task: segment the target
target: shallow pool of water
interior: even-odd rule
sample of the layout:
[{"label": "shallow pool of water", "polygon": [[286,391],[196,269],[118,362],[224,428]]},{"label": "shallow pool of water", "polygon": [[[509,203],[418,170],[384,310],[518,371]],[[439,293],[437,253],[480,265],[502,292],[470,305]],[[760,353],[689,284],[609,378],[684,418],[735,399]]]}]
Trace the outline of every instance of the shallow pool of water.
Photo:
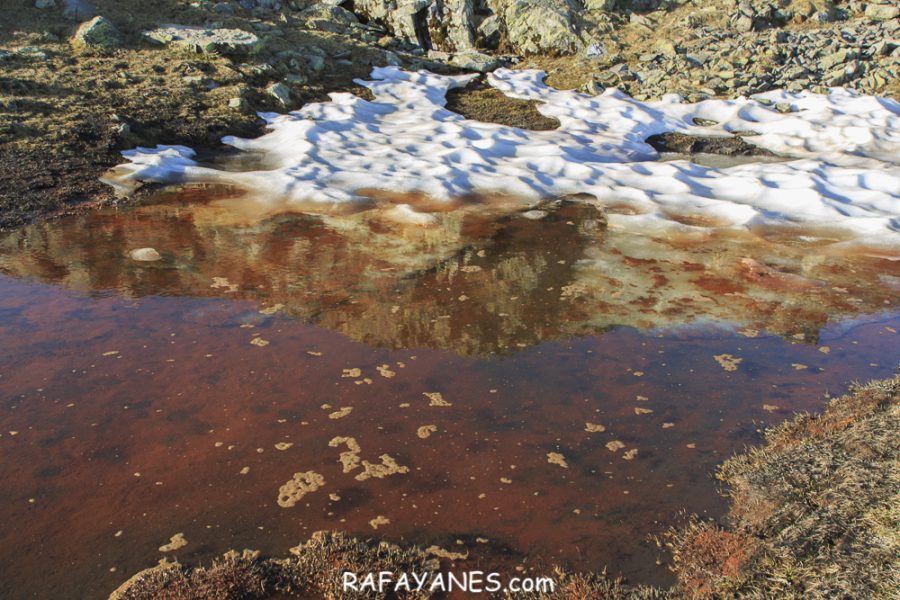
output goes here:
[{"label": "shallow pool of water", "polygon": [[[891,376],[900,358],[899,263],[885,258],[825,254],[818,231],[803,237],[772,232],[655,238],[605,227],[603,214],[592,206],[563,203],[538,213],[459,208],[427,227],[399,224],[377,209],[345,216],[247,215],[221,190],[193,189],[161,193],[138,208],[97,212],[25,228],[0,239],[0,520],[0,597],[103,597],[132,573],[168,555],[184,562],[205,561],[231,548],[253,548],[279,556],[320,528],[469,552],[468,564],[524,563],[545,574],[553,563],[622,574],[637,582],[669,583],[666,559],[649,537],[676,523],[681,511],[720,516],[726,510],[713,477],[716,464],[760,439],[759,428],[823,405],[823,395],[843,392],[850,381]],[[325,484],[290,507],[279,506],[279,490],[296,472],[320,473]],[[351,447],[337,437],[355,439],[358,460],[390,467],[367,478],[365,462],[346,472],[339,459]],[[158,250],[160,261],[136,262],[129,253],[145,246]],[[172,553],[158,550],[180,531],[189,543]]]}]

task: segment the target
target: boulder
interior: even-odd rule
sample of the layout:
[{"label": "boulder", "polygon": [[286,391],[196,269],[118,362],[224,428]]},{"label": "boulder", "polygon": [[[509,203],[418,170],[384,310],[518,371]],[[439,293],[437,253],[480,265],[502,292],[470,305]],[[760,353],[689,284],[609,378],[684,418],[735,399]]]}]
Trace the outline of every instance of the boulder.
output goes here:
[{"label": "boulder", "polygon": [[900,15],[900,7],[896,3],[892,4],[870,4],[866,7],[865,16],[872,20],[881,21],[889,21],[897,19]]},{"label": "boulder", "polygon": [[474,9],[472,0],[357,0],[354,4],[354,11],[366,20],[381,23],[396,37],[403,41],[417,45],[426,50],[436,50],[448,52],[457,52],[475,49]]},{"label": "boulder", "polygon": [[453,55],[449,62],[452,65],[468,71],[474,71],[482,73],[488,72],[497,68],[498,62],[495,57],[485,54],[473,51]]},{"label": "boulder", "polygon": [[322,2],[305,9],[300,13],[301,17],[305,18],[308,26],[315,29],[323,31],[328,31],[332,33],[348,33],[353,26],[360,24],[355,14],[341,7],[329,2]]},{"label": "boulder", "polygon": [[490,49],[494,49],[498,48],[501,38],[502,28],[502,24],[499,18],[495,15],[490,15],[483,20],[478,26],[476,30],[476,44],[480,47]]},{"label": "boulder", "polygon": [[574,0],[493,0],[493,10],[505,23],[508,42],[521,54],[544,54],[559,55],[575,53],[584,48],[585,44],[580,35],[578,27],[579,20],[578,11],[579,7]]},{"label": "boulder", "polygon": [[80,25],[71,41],[74,47],[91,47],[109,49],[122,46],[123,40],[122,35],[114,25],[107,19],[101,16],[98,16]]},{"label": "boulder", "polygon": [[246,54],[259,47],[261,42],[255,34],[238,29],[218,29],[172,24],[165,24],[155,29],[144,32],[144,36],[149,40],[166,45],[170,45],[187,48],[195,51],[208,53],[215,52],[225,55],[237,55]]}]

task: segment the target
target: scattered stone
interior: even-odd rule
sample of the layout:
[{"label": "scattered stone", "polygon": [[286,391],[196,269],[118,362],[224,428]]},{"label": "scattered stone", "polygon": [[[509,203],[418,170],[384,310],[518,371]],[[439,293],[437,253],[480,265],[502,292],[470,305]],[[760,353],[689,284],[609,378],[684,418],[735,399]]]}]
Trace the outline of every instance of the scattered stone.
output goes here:
[{"label": "scattered stone", "polygon": [[291,91],[289,87],[283,83],[279,82],[275,82],[265,89],[268,94],[278,100],[283,107],[288,107],[291,103]]},{"label": "scattered stone", "polygon": [[121,46],[123,42],[122,35],[114,25],[107,18],[98,16],[82,24],[77,30],[72,39],[72,45],[79,48],[92,48],[113,49]]},{"label": "scattered stone", "polygon": [[238,29],[215,29],[193,26],[173,24],[166,24],[155,29],[144,32],[145,37],[155,42],[189,49],[198,52],[210,53],[214,52],[226,55],[239,55],[246,54],[260,46],[260,40],[255,34]]},{"label": "scattered stone", "polygon": [[449,62],[453,65],[465,70],[483,73],[491,71],[497,68],[498,62],[496,58],[482,53],[474,52],[468,52],[454,55]]}]

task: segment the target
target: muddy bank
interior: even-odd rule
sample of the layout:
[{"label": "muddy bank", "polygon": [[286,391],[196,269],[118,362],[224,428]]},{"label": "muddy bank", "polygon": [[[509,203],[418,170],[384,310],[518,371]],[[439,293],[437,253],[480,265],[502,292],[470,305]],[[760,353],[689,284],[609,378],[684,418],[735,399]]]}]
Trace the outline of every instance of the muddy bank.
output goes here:
[{"label": "muddy bank", "polygon": [[[889,597],[898,586],[898,493],[900,486],[900,446],[895,435],[900,425],[900,377],[855,387],[850,394],[831,401],[822,416],[802,415],[767,431],[765,445],[726,461],[717,474],[727,486],[732,508],[722,524],[695,520],[663,537],[672,554],[677,584],[669,589],[634,586],[596,574],[553,571],[557,592],[538,596],[550,598],[630,598]],[[342,534],[321,532],[292,550],[292,557],[278,559],[262,558],[249,551],[229,553],[208,567],[192,567],[168,563],[137,573],[110,596],[111,600],[214,598],[344,597],[339,584],[342,571],[419,571],[438,568],[458,571],[474,568],[463,559],[438,549],[403,548],[386,542],[353,539]]]}]

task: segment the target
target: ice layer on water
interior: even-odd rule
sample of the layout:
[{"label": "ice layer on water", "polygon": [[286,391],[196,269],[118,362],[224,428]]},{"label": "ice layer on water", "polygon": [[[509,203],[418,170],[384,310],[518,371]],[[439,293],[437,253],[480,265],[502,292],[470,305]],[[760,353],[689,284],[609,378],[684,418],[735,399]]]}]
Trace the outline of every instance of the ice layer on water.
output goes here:
[{"label": "ice layer on water", "polygon": [[[270,132],[256,139],[224,138],[222,142],[264,157],[265,170],[231,171],[199,166],[192,150],[181,145],[140,148],[123,153],[129,162],[116,168],[120,179],[167,183],[224,183],[256,192],[255,196],[300,207],[323,206],[364,201],[363,189],[421,193],[437,200],[451,201],[471,194],[509,194],[532,200],[582,192],[629,209],[610,215],[610,224],[638,229],[684,228],[686,222],[742,229],[776,226],[821,227],[843,232],[844,243],[900,248],[900,103],[835,87],[826,95],[777,91],[731,100],[713,99],[691,104],[672,94],[654,102],[640,102],[614,89],[595,96],[548,87],[541,71],[500,69],[489,75],[489,84],[510,97],[539,101],[538,111],[561,122],[557,130],[535,131],[470,120],[445,108],[447,90],[465,86],[475,75],[448,76],[386,67],[373,69],[370,80],[357,82],[373,91],[373,102],[348,93],[332,93],[330,102],[309,104],[289,114],[262,113]],[[686,161],[661,162],[646,138],[667,132],[726,137],[737,131],[756,132],[745,141],[793,160],[787,162],[746,164],[727,168],[708,168]]]}]

